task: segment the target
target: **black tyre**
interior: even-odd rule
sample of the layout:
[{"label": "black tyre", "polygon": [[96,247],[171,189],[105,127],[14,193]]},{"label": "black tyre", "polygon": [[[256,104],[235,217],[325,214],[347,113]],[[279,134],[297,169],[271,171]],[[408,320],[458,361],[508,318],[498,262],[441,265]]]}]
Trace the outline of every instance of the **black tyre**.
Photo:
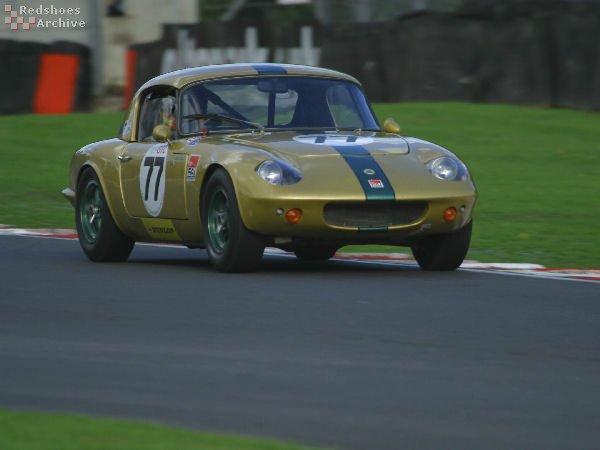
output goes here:
[{"label": "black tyre", "polygon": [[130,238],[124,235],[116,225],[110,211],[97,175],[92,169],[88,168],[81,174],[78,184],[76,202],[76,225],[81,247],[90,260],[98,262],[116,262],[125,261],[131,252],[135,242]]},{"label": "black tyre", "polygon": [[412,252],[420,267],[425,270],[448,271],[457,269],[462,263],[466,255],[469,248],[472,230],[472,219],[469,224],[454,232],[446,234],[428,236],[421,238],[411,246]]},{"label": "black tyre", "polygon": [[337,247],[298,247],[294,249],[295,256],[301,261],[325,261],[333,257],[337,251]]},{"label": "black tyre", "polygon": [[218,270],[222,272],[248,272],[256,269],[262,257],[265,245],[264,240],[261,236],[246,229],[240,216],[237,199],[232,181],[226,171],[218,168],[211,176],[203,189],[202,200],[202,220],[205,244],[210,262]]}]

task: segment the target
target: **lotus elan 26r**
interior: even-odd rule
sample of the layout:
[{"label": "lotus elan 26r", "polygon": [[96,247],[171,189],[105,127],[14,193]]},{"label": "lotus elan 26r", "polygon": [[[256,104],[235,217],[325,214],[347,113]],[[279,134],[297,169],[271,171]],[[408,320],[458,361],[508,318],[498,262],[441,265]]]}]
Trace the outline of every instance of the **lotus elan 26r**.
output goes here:
[{"label": "lotus elan 26r", "polygon": [[192,248],[206,248],[209,260],[218,271],[229,272],[256,270],[267,245],[295,253],[300,260],[327,260],[342,246],[350,244],[379,244],[409,246],[420,266],[426,270],[454,270],[462,263],[470,243],[473,208],[478,195],[466,166],[452,152],[432,143],[400,135],[400,127],[390,118],[380,127],[357,79],[337,71],[305,66],[270,64],[236,64],[199,67],[176,71],[151,79],[138,90],[116,138],[90,144],[77,151],[71,161],[69,187],[62,192],[75,207],[77,229],[82,249],[92,261],[126,261],[136,241],[179,243]]}]

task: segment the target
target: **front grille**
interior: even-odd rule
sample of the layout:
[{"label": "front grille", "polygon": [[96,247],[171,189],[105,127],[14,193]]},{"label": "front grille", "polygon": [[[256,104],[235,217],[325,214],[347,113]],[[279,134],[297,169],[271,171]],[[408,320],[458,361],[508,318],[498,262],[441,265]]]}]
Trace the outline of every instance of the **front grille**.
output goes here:
[{"label": "front grille", "polygon": [[386,227],[390,227],[410,224],[422,217],[426,209],[426,202],[374,202],[372,203],[330,203],[325,206],[324,211],[324,220],[330,225],[344,227],[362,227],[367,228]]}]

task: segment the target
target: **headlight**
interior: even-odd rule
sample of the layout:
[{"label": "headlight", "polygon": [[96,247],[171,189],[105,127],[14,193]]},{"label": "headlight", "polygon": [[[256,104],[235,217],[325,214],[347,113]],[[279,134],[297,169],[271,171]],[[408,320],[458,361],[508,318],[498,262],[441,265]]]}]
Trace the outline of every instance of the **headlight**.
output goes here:
[{"label": "headlight", "polygon": [[281,161],[273,160],[266,160],[257,166],[255,170],[260,177],[271,184],[281,186],[294,184],[300,181],[302,177],[302,175],[299,170]]},{"label": "headlight", "polygon": [[463,181],[467,179],[468,171],[462,162],[452,157],[446,156],[442,156],[428,162],[426,165],[433,176],[442,180],[455,181]]}]

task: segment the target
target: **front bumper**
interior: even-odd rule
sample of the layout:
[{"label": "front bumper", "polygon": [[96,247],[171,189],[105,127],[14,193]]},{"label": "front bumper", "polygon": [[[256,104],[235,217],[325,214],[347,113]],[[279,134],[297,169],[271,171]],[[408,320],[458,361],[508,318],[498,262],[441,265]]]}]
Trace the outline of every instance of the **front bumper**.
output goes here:
[{"label": "front bumper", "polygon": [[61,191],[61,194],[70,202],[73,207],[75,207],[75,202],[76,196],[75,192],[71,189],[69,188],[65,188],[65,189]]},{"label": "front bumper", "polygon": [[[326,218],[324,212],[328,204],[344,205],[344,201],[329,199],[305,199],[299,200],[264,198],[248,200],[243,209],[243,220],[247,228],[262,235],[278,237],[292,237],[334,239],[351,242],[387,242],[394,243],[403,242],[422,235],[447,233],[460,229],[471,220],[477,195],[427,199],[387,202],[382,202],[380,207],[390,209],[390,202],[393,207],[401,209],[406,205],[421,203],[423,207],[418,214],[406,214],[407,222],[389,225],[390,221],[377,222],[378,219],[367,221],[369,226],[348,226],[332,224],[331,218]],[[290,223],[286,220],[285,212],[294,208],[302,209],[302,219],[296,223]],[[444,210],[453,206],[457,212],[456,218],[451,221],[444,220]],[[377,202],[364,202],[366,215],[377,207]],[[357,201],[347,201],[347,205],[357,205]]]}]

